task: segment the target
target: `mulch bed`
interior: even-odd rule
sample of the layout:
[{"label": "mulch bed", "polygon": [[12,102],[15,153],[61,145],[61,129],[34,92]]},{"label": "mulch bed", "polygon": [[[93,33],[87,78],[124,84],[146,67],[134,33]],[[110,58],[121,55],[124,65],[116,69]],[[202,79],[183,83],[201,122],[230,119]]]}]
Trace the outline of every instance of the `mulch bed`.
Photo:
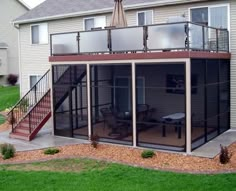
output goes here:
[{"label": "mulch bed", "polygon": [[[42,161],[61,158],[88,158],[120,163],[147,168],[158,169],[164,170],[181,172],[202,173],[234,172],[236,172],[236,142],[228,147],[229,151],[232,155],[230,162],[227,164],[220,164],[219,159],[219,155],[212,159],[190,156],[182,154],[178,154],[166,152],[156,151],[155,154],[156,154],[153,158],[145,159],[141,158],[142,149],[133,148],[129,147],[104,144],[99,144],[97,149],[95,149],[89,144],[84,144],[74,145],[59,147],[60,151],[57,155],[45,155],[42,150],[27,151],[21,152],[17,152],[14,158],[6,160],[3,160],[0,155],[0,164],[29,163],[31,162]],[[0,132],[7,131],[10,127],[8,122],[0,125]]]},{"label": "mulch bed", "polygon": [[58,147],[60,149],[60,153],[51,156],[43,154],[43,150],[38,150],[23,152],[17,152],[15,157],[11,159],[3,160],[0,156],[0,164],[8,163],[24,163],[31,162],[48,160],[62,158],[88,158],[108,161],[127,164],[134,166],[138,166],[148,168],[165,170],[172,171],[182,172],[201,173],[236,172],[236,143],[229,146],[229,150],[232,154],[232,157],[229,163],[224,165],[219,163],[219,157],[217,156],[213,159],[204,158],[191,156],[187,156],[182,154],[178,154],[163,152],[156,151],[154,157],[149,159],[145,159],[141,158],[141,149],[132,148],[123,146],[118,146],[103,144],[99,144],[97,149],[95,149],[89,144],[83,144]]}]

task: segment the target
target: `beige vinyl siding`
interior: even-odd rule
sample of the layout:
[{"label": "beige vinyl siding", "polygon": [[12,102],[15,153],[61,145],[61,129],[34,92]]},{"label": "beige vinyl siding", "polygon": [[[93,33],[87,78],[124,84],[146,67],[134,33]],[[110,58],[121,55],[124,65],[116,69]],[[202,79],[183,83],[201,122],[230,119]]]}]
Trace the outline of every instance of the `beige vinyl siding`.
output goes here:
[{"label": "beige vinyl siding", "polygon": [[[230,30],[231,28],[231,54],[232,52],[231,70],[231,127],[236,129],[236,1],[232,0],[227,0],[223,1],[211,1],[199,3],[192,3],[180,5],[163,6],[161,7],[141,9],[144,10],[153,10],[154,19],[153,20],[154,23],[165,23],[169,17],[174,16],[178,16],[185,15],[187,20],[189,20],[189,8],[193,7],[214,5],[230,3],[231,23]],[[21,48],[22,76],[22,96],[28,89],[28,78],[29,74],[37,74],[42,75],[51,67],[48,61],[48,57],[50,53],[50,49],[49,45],[36,45],[32,46],[30,42],[30,25],[22,25],[20,28]],[[83,30],[83,17],[77,18],[63,19],[55,21],[48,21],[48,28],[49,34],[55,33],[79,31]],[[141,11],[139,10],[126,11],[128,26],[133,26],[137,24],[137,11]],[[111,16],[111,14],[106,14],[107,24],[109,27]]]},{"label": "beige vinyl siding", "polygon": [[6,75],[11,73],[13,74],[17,74],[19,73],[18,52],[18,32],[11,22],[12,22],[12,20],[19,16],[23,14],[27,11],[25,7],[24,7],[19,3],[15,0],[1,0],[0,5],[0,42],[4,42],[8,45],[7,54],[7,73]]},{"label": "beige vinyl siding", "polygon": [[230,33],[231,37],[230,43],[231,47],[231,127],[232,129],[236,129],[236,1],[234,0],[232,0],[230,6],[231,18],[230,22],[231,24],[230,29],[231,29]]},{"label": "beige vinyl siding", "polygon": [[37,45],[32,45],[31,42],[30,25],[24,25],[20,27],[20,38],[21,44],[20,42],[21,57],[20,55],[21,61],[20,60],[21,68],[21,75],[20,73],[21,79],[21,95],[24,95],[29,89],[30,84],[29,83],[29,76],[32,75],[43,75],[49,68],[48,57],[50,53],[50,51],[49,44]]},{"label": "beige vinyl siding", "polygon": [[0,76],[5,75],[9,74],[8,73],[8,65],[7,67],[8,62],[7,49],[1,49],[0,47]]}]

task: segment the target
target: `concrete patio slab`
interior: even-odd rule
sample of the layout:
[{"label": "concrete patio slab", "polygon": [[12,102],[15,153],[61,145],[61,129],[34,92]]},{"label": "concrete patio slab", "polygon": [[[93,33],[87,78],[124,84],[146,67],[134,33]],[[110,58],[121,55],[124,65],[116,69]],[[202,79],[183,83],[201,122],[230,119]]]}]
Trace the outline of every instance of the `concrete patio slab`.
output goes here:
[{"label": "concrete patio slab", "polygon": [[213,158],[220,153],[220,144],[222,144],[224,146],[228,146],[236,141],[236,130],[229,130],[227,131],[209,142],[195,150],[192,153],[193,156],[196,156],[209,158]]},{"label": "concrete patio slab", "polygon": [[75,144],[88,143],[88,141],[84,140],[75,139],[60,137],[52,136],[52,129],[50,128],[43,128],[38,134],[36,138],[33,140],[29,142],[30,141],[26,141],[15,139],[9,138],[9,131],[1,132],[0,135],[0,143],[9,143],[14,145],[16,149],[16,151],[25,151],[41,149],[45,148],[52,147],[62,146]]}]

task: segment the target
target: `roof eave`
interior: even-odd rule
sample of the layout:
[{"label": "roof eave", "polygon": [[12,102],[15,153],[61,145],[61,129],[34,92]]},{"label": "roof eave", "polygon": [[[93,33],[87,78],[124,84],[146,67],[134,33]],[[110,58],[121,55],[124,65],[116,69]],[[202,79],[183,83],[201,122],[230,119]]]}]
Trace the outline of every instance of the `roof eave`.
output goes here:
[{"label": "roof eave", "polygon": [[[36,22],[48,21],[74,17],[89,15],[100,14],[104,13],[108,13],[112,12],[113,8],[107,8],[105,9],[91,10],[89,11],[79,12],[64,14],[52,16],[36,18],[34,19],[28,19],[24,20],[14,21],[13,22],[14,25],[18,25]],[[187,0],[171,0],[165,1],[167,0],[160,2],[142,3],[139,4],[124,6],[125,11],[130,10],[144,8],[150,8],[158,6],[163,6],[177,4],[182,4],[189,3],[189,1]],[[203,1],[209,1],[207,0],[193,0],[191,3]]]}]

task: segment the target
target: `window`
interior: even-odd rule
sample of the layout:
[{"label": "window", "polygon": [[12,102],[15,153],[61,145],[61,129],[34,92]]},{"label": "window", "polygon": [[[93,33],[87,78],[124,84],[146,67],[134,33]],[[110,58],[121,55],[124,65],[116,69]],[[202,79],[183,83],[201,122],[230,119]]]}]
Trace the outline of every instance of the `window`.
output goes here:
[{"label": "window", "polygon": [[200,8],[192,9],[191,12],[191,21],[197,23],[205,25],[208,25],[208,9],[207,7],[205,8]]},{"label": "window", "polygon": [[47,44],[48,42],[48,27],[47,23],[43,23],[43,24],[32,25],[31,28],[31,43],[34,44]]},{"label": "window", "polygon": [[153,12],[151,9],[150,11],[146,11],[138,12],[137,15],[137,20],[138,26],[149,25],[153,23]]},{"label": "window", "polygon": [[192,8],[191,11],[191,21],[194,22],[218,28],[228,28],[228,6],[226,5],[220,5],[218,6],[213,6],[198,8]]},{"label": "window", "polygon": [[98,16],[100,17],[89,18],[85,18],[84,21],[84,30],[91,30],[93,28],[102,27],[103,29],[106,25],[106,17],[104,16]]},{"label": "window", "polygon": [[40,75],[30,75],[29,80],[30,78],[30,89],[36,84],[41,77]]},{"label": "window", "polygon": [[94,20],[94,18],[90,18],[92,19],[85,19],[85,28],[86,32],[88,30],[90,30],[95,27]]}]

